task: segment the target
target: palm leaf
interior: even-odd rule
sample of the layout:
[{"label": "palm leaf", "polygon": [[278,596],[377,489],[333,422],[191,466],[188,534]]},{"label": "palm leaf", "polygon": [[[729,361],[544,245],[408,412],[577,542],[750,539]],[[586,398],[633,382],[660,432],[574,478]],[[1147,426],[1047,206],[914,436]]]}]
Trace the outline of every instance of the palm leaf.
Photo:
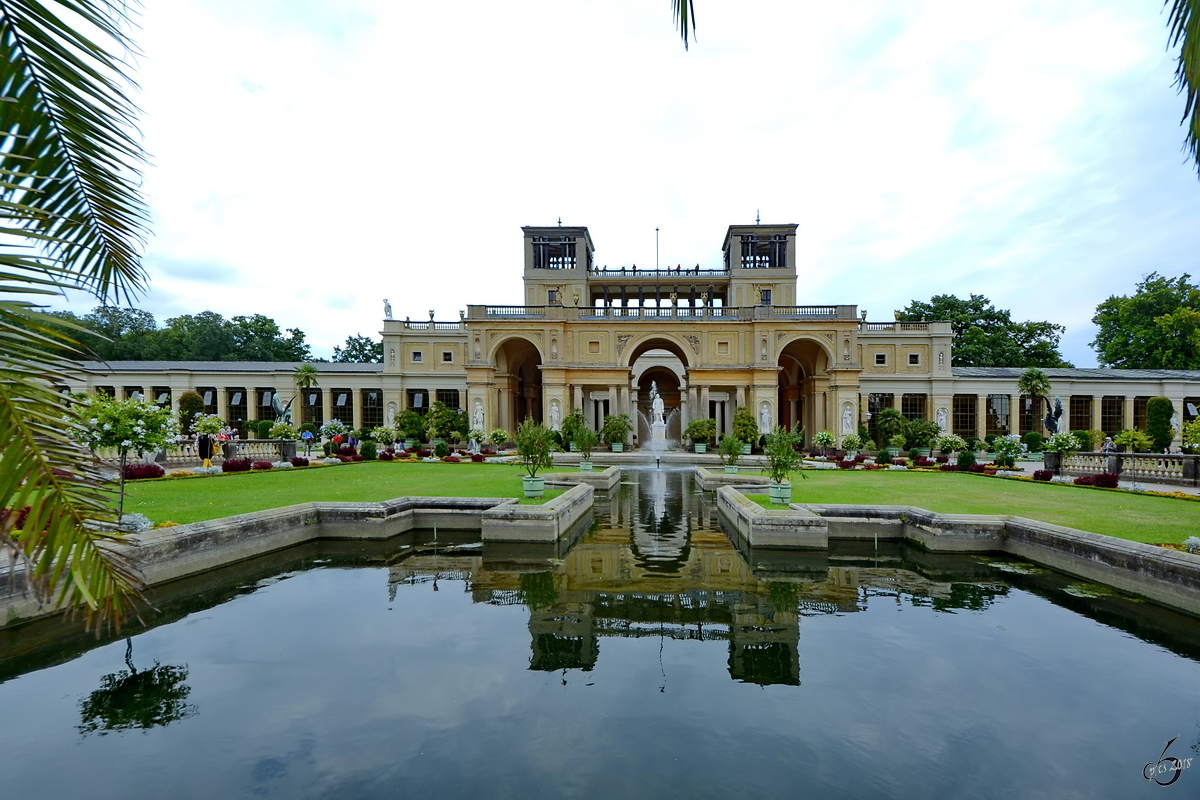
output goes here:
[{"label": "palm leaf", "polygon": [[1197,0],[1166,0],[1171,6],[1169,18],[1169,41],[1171,47],[1180,46],[1176,75],[1176,85],[1185,98],[1185,109],[1181,123],[1187,128],[1184,148],[1195,162],[1200,172],[1200,10],[1197,6]]},{"label": "palm leaf", "polygon": [[[74,443],[72,431],[81,424],[57,387],[68,384],[79,350],[69,327],[43,316],[33,301],[74,287],[100,297],[131,300],[145,283],[140,257],[148,216],[136,186],[145,157],[136,137],[135,109],[125,94],[124,63],[110,52],[131,55],[125,7],[105,0],[0,0],[0,466],[0,509],[12,510],[0,519],[0,544],[15,557],[9,569],[22,571],[38,598],[62,607],[82,607],[90,621],[121,623],[141,585],[134,565],[119,545],[123,536],[114,529],[111,490],[89,454]],[[14,533],[19,511],[29,507],[19,538]],[[111,45],[102,48],[89,34]]]},{"label": "palm leaf", "polygon": [[673,13],[675,24],[682,37],[686,50],[688,49],[689,39],[689,23],[692,38],[695,38],[695,16],[693,0],[673,0]]}]

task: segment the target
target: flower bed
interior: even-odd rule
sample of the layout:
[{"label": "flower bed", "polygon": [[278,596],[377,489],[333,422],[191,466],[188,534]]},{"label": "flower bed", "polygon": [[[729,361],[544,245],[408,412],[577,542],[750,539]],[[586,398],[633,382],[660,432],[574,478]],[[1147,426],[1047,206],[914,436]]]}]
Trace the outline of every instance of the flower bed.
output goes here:
[{"label": "flower bed", "polygon": [[221,466],[221,472],[226,473],[250,471],[252,463],[249,459],[228,459],[223,462]]},{"label": "flower bed", "polygon": [[134,480],[160,478],[165,475],[165,471],[159,464],[127,464],[125,467],[125,472],[124,476],[126,480]]},{"label": "flower bed", "polygon": [[304,457],[296,456],[291,459],[291,463],[293,467],[307,467],[310,463],[309,459]]},{"label": "flower bed", "polygon": [[254,461],[251,466],[252,470],[260,471],[273,469],[274,466],[272,462],[268,461]]}]

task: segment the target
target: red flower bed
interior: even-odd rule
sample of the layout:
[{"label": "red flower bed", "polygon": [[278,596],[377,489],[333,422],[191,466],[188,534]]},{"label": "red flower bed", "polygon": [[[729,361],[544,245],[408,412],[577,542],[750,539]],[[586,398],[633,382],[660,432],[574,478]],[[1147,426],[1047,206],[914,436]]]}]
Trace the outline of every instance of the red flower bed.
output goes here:
[{"label": "red flower bed", "polygon": [[482,463],[485,459],[485,454],[481,453],[471,455],[471,461],[474,463]]},{"label": "red flower bed", "polygon": [[945,455],[940,455],[936,458],[936,462],[940,464],[947,464],[949,461],[949,457]]},{"label": "red flower bed", "polygon": [[125,468],[125,480],[131,480],[161,478],[165,475],[165,470],[157,464],[127,464]]},{"label": "red flower bed", "polygon": [[251,467],[251,463],[250,459],[230,459],[224,461],[221,466],[223,473],[230,473],[235,472],[250,471]]},{"label": "red flower bed", "polygon": [[1106,473],[1102,473],[1094,476],[1096,486],[1103,488],[1117,488],[1119,484],[1119,476],[1115,474]]},{"label": "red flower bed", "polygon": [[1035,470],[1032,476],[1034,481],[1040,481],[1047,482],[1051,481],[1053,474],[1053,470]]},{"label": "red flower bed", "polygon": [[393,460],[394,456],[391,451],[384,451],[378,454],[378,460],[389,462]]},{"label": "red flower bed", "polygon": [[858,453],[854,459],[855,462],[860,464],[866,461],[867,457],[862,453]]},{"label": "red flower bed", "polygon": [[945,472],[953,472],[958,471],[957,465],[946,463],[944,463],[939,466],[939,470]]},{"label": "red flower bed", "polygon": [[310,465],[309,459],[302,457],[297,456],[291,459],[291,463],[293,467],[306,467]]},{"label": "red flower bed", "polygon": [[932,467],[938,463],[927,457],[922,456],[916,459],[913,466],[922,467]]},{"label": "red flower bed", "polygon": [[429,449],[417,449],[417,456],[421,458],[426,458],[432,456],[432,451]]},{"label": "red flower bed", "polygon": [[838,468],[843,469],[849,470],[855,468],[856,462],[849,460],[842,460],[837,463]]},{"label": "red flower bed", "polygon": [[974,473],[981,474],[985,472],[985,465],[981,464],[975,464],[970,466],[969,471]]},{"label": "red flower bed", "polygon": [[269,461],[255,461],[252,465],[252,469],[260,471],[273,469],[273,463]]},{"label": "red flower bed", "polygon": [[875,464],[863,464],[862,468],[866,470],[878,470],[885,469],[885,465]]},{"label": "red flower bed", "polygon": [[355,454],[350,456],[350,461],[355,462],[361,462],[366,460],[364,455],[359,454]]},{"label": "red flower bed", "polygon": [[1088,486],[1096,486],[1096,476],[1092,475],[1082,476],[1076,477],[1073,482],[1075,485]]},{"label": "red flower bed", "polygon": [[894,458],[892,464],[899,466],[907,466],[907,459],[903,458]]},{"label": "red flower bed", "polygon": [[347,446],[343,446],[338,448],[337,455],[340,456],[346,456],[351,457],[357,455],[357,450],[353,447]]},{"label": "red flower bed", "polygon": [[462,459],[457,455],[448,455],[441,460],[446,463],[460,463]]}]

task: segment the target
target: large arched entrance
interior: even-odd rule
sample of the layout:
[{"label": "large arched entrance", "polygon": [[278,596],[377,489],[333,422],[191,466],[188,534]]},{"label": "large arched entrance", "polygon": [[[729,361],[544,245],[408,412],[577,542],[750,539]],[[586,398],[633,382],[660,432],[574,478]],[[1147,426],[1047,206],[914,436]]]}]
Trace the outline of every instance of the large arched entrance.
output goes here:
[{"label": "large arched entrance", "polygon": [[515,431],[517,426],[527,418],[532,418],[539,423],[543,421],[543,383],[541,370],[542,356],[534,343],[522,338],[511,338],[502,343],[495,353],[496,374],[495,379],[497,395],[497,414],[503,428],[510,432]]},{"label": "large arched entrance", "polygon": [[826,419],[825,394],[828,384],[829,355],[823,346],[810,339],[798,338],[788,343],[779,354],[778,400],[779,422],[790,428],[803,427],[806,433],[806,444],[811,441],[813,435],[818,431],[829,426]]},{"label": "large arched entrance", "polygon": [[685,353],[678,343],[670,339],[660,338],[649,338],[637,344],[630,353],[629,364],[634,385],[633,414],[634,431],[639,445],[647,441],[650,435],[651,393],[652,386],[656,388],[664,403],[664,419],[667,424],[665,435],[668,441],[677,446],[682,437],[684,393],[687,365]]}]

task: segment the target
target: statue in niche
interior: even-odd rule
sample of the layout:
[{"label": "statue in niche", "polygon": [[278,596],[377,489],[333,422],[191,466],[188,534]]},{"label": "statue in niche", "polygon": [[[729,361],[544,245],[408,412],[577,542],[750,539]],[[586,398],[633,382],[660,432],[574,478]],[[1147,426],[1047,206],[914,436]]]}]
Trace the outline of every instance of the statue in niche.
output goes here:
[{"label": "statue in niche", "polygon": [[855,432],[854,421],[854,408],[849,402],[843,405],[841,421],[842,434],[849,434]]},{"label": "statue in niche", "polygon": [[759,416],[760,432],[769,434],[772,430],[772,417],[770,404],[765,401],[761,403]]},{"label": "statue in niche", "polygon": [[472,428],[479,431],[485,431],[485,414],[482,400],[477,398],[474,403],[472,418]]},{"label": "statue in niche", "polygon": [[557,340],[553,338],[551,342],[551,347],[550,356],[552,360],[556,360],[558,357],[558,353]]},{"label": "statue in niche", "polygon": [[389,362],[391,366],[396,366],[396,352],[394,348],[391,347],[389,355]]},{"label": "statue in niche", "polygon": [[561,412],[559,403],[557,399],[552,399],[550,405],[550,414],[549,412],[550,429],[555,431],[559,430],[561,422]]},{"label": "statue in niche", "polygon": [[384,299],[384,316],[385,320],[391,320],[393,317],[393,312],[392,307],[388,299]]},{"label": "statue in niche", "polygon": [[388,402],[386,409],[386,425],[390,427],[395,425],[398,408],[396,402]]},{"label": "statue in niche", "polygon": [[939,407],[936,412],[935,417],[935,421],[938,427],[944,432],[949,432],[949,413],[947,407]]},{"label": "statue in niche", "polygon": [[580,302],[580,290],[578,287],[574,287],[572,294],[573,304],[575,306],[579,306]]}]

